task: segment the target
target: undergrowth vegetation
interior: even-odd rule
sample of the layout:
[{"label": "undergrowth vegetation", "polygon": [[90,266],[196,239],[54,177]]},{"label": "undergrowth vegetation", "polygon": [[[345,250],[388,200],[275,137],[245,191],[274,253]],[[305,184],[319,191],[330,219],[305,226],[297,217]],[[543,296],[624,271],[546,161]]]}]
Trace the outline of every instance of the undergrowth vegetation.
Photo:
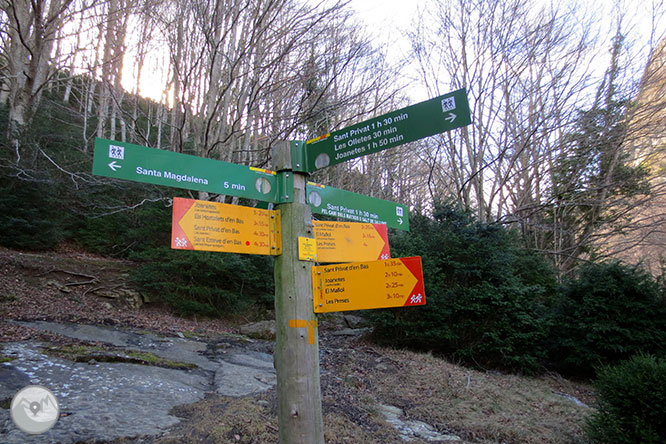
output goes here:
[{"label": "undergrowth vegetation", "polygon": [[666,345],[666,316],[665,287],[640,268],[632,267],[616,262],[584,264],[580,269],[577,277],[565,285],[551,311],[551,327],[548,344],[550,355],[550,367],[564,373],[582,376],[593,376],[595,368],[601,365],[616,364],[640,353],[650,353],[665,357]]},{"label": "undergrowth vegetation", "polygon": [[657,444],[666,442],[666,384],[666,360],[662,358],[658,359],[653,356],[641,354],[614,367],[606,366],[600,369],[598,379],[595,385],[599,401],[597,410],[589,419],[586,429],[587,435],[593,443],[604,444],[631,444],[636,443]]},{"label": "undergrowth vegetation", "polygon": [[398,233],[392,243],[392,254],[397,257],[411,255],[422,255],[427,302],[426,306],[412,309],[387,310],[370,314],[375,326],[375,338],[383,343],[436,352],[467,363],[486,368],[502,368],[527,372],[536,371],[545,356],[543,344],[548,328],[546,320],[547,304],[555,296],[557,289],[555,275],[544,259],[523,247],[518,233],[497,225],[477,223],[470,214],[449,205],[436,208],[433,218],[417,215],[412,219],[410,233]]},{"label": "undergrowth vegetation", "polygon": [[478,368],[506,370],[531,374],[552,368],[567,375],[586,378],[593,377],[596,366],[616,364],[640,352],[666,356],[666,286],[639,268],[615,262],[590,263],[581,267],[575,276],[561,284],[545,258],[525,247],[519,233],[496,224],[480,224],[469,213],[450,205],[440,205],[431,217],[414,215],[409,233],[393,233],[391,253],[395,256],[422,255],[427,302],[423,307],[380,310],[368,314],[375,327],[374,336],[377,341],[389,345],[433,352]]},{"label": "undergrowth vegetation", "polygon": [[[437,205],[431,214],[411,213],[410,232],[392,231],[390,237],[392,257],[422,256],[427,300],[426,306],[372,311],[366,314],[374,325],[374,339],[384,344],[432,352],[478,368],[537,373],[550,368],[571,376],[593,377],[598,366],[616,364],[640,352],[666,357],[666,284],[637,268],[617,263],[592,263],[581,267],[567,279],[560,279],[545,256],[528,248],[520,232],[504,225],[478,222],[470,212],[447,203]],[[258,313],[273,308],[273,261],[271,257],[170,250],[171,197],[196,197],[182,190],[91,176],[92,152],[82,142],[76,115],[61,114],[56,101],[46,99],[19,150],[0,149],[0,245],[21,250],[48,250],[71,244],[86,251],[135,261],[132,279],[150,299],[170,306],[180,316],[225,316],[244,311]]]}]

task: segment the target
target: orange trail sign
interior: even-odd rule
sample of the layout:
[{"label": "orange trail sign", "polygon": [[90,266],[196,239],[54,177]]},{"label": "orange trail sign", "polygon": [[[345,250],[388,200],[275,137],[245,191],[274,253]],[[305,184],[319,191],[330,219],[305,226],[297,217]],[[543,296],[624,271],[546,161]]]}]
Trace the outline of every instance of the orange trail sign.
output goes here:
[{"label": "orange trail sign", "polygon": [[409,257],[376,261],[322,266],[315,266],[312,270],[314,311],[318,313],[408,306],[425,305],[425,296],[421,261],[421,257]]},{"label": "orange trail sign", "polygon": [[313,223],[317,249],[317,261],[322,263],[341,262],[355,262],[372,261],[390,258],[390,253],[386,224],[379,224],[348,222],[315,221]]},{"label": "orange trail sign", "polygon": [[248,207],[213,202],[180,198],[174,198],[173,211],[171,248],[178,249],[268,255],[281,255],[280,211],[275,210],[266,210]]}]

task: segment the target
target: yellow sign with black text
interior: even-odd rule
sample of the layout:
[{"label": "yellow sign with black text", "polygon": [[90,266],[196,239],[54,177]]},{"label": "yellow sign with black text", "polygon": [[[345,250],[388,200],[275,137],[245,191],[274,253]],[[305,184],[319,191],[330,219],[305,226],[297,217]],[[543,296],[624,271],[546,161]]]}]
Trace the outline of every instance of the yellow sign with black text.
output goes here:
[{"label": "yellow sign with black text", "polygon": [[425,305],[425,296],[421,260],[420,256],[394,259],[321,266],[315,266],[312,270],[314,311],[318,313],[394,307]]},{"label": "yellow sign with black text", "polygon": [[390,253],[386,224],[379,224],[348,222],[338,222],[320,221],[314,220],[313,224],[315,236],[317,243],[317,261],[321,263],[342,262],[354,262],[371,261],[390,258]]},{"label": "yellow sign with black text", "polygon": [[215,202],[180,198],[174,198],[173,211],[171,248],[178,249],[268,255],[281,255],[281,235],[280,212],[276,210],[267,210]]},{"label": "yellow sign with black text", "polygon": [[317,245],[315,239],[303,237],[298,237],[298,246],[299,260],[304,261],[317,261]]}]

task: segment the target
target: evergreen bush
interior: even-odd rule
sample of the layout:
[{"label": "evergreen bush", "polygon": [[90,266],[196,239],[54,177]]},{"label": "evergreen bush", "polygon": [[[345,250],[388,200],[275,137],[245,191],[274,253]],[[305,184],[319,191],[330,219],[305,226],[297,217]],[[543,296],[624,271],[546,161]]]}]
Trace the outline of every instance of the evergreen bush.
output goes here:
[{"label": "evergreen bush", "polygon": [[133,271],[133,280],[154,300],[165,303],[181,315],[188,316],[194,315],[219,316],[245,310],[256,305],[263,309],[272,308],[273,298],[273,285],[272,258],[264,256],[194,251],[171,250],[168,246],[151,248],[132,254],[131,259],[138,261],[140,265]]},{"label": "evergreen bush", "polygon": [[53,205],[53,197],[51,188],[41,183],[33,184],[9,177],[3,176],[0,180],[0,244],[5,247],[26,250],[45,250],[52,249],[63,237],[57,209]]},{"label": "evergreen bush", "polygon": [[647,355],[638,355],[614,367],[606,366],[599,370],[595,386],[598,398],[598,409],[590,418],[586,425],[586,434],[593,443],[604,444],[660,444],[666,442],[666,369],[666,360]]},{"label": "evergreen bush", "polygon": [[593,376],[595,366],[615,364],[640,352],[650,353],[659,356],[666,356],[666,306],[663,291],[658,282],[642,269],[615,262],[584,264],[581,268],[577,278],[568,283],[553,311],[549,348],[552,367],[566,374],[587,377]]},{"label": "evergreen bush", "polygon": [[[154,195],[155,191],[142,184],[127,184],[120,190],[114,189],[110,186],[101,186],[89,195],[89,199],[94,200],[95,212],[100,213],[108,212],[108,215],[87,217],[85,221],[76,231],[77,242],[89,251],[100,254],[126,258],[135,253],[140,253],[147,249],[161,247],[170,245],[172,210],[166,201],[148,202],[133,209],[128,209],[134,204],[141,201],[144,197]],[[115,213],[114,209],[126,209]]]},{"label": "evergreen bush", "polygon": [[545,335],[546,304],[557,289],[554,273],[544,260],[524,247],[518,234],[499,225],[478,223],[470,214],[451,205],[441,205],[435,210],[433,219],[417,214],[410,219],[410,233],[395,233],[392,242],[392,256],[422,255],[427,304],[421,307],[384,310],[368,314],[375,326],[375,338],[380,342],[397,346],[436,352],[472,365],[530,372],[537,370],[544,356],[543,342]]}]

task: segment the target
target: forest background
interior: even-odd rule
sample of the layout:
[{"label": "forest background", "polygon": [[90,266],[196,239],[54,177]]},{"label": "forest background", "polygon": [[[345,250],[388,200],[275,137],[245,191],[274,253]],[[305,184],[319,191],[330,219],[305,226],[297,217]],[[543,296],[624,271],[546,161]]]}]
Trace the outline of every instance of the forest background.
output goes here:
[{"label": "forest background", "polygon": [[[184,315],[219,316],[238,311],[262,313],[273,305],[272,258],[169,250],[172,197],[180,196],[254,205],[241,199],[92,177],[92,147],[95,136],[252,166],[271,167],[271,149],[280,140],[305,140],[410,104],[409,91],[418,88],[430,97],[466,87],[473,116],[470,126],[328,168],[311,176],[315,182],[409,205],[411,232],[391,232],[392,256],[422,255],[429,303],[424,308],[372,312],[376,340],[430,350],[479,366],[530,372],[551,368],[585,377],[601,363],[616,363],[641,351],[665,356],[666,314],[663,255],[666,199],[664,126],[664,3],[649,2],[651,20],[638,27],[628,19],[630,3],[614,2],[602,17],[577,2],[550,4],[519,0],[436,0],[428,3],[405,35],[410,48],[404,61],[391,56],[391,46],[372,39],[360,18],[346,2],[286,0],[40,0],[0,0],[0,123],[3,136],[0,154],[0,241],[4,247],[39,250],[75,248],[137,261],[134,279],[144,292]],[[142,97],[149,87],[158,96]]]}]

